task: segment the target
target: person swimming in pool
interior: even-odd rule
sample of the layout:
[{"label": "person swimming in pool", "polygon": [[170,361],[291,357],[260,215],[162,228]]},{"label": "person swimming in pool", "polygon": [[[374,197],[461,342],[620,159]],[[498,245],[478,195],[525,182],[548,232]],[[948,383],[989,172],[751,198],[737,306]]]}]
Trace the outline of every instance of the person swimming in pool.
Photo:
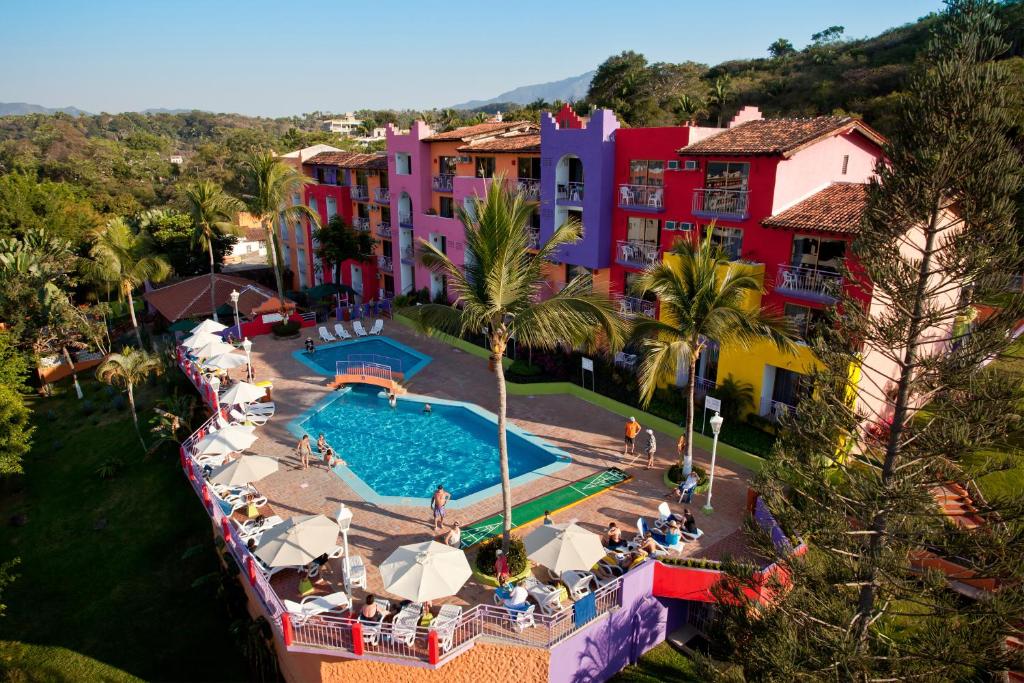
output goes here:
[{"label": "person swimming in pool", "polygon": [[431,414],[432,412],[432,408],[430,404],[429,403],[425,403],[423,409],[423,413],[426,414]]},{"label": "person swimming in pool", "polygon": [[394,410],[397,406],[397,397],[395,393],[391,392],[388,397],[389,406]]},{"label": "person swimming in pool", "polygon": [[445,515],[445,508],[451,497],[449,493],[445,491],[443,485],[439,485],[433,495],[431,501],[431,506],[433,513],[434,529],[437,531],[442,529]]}]

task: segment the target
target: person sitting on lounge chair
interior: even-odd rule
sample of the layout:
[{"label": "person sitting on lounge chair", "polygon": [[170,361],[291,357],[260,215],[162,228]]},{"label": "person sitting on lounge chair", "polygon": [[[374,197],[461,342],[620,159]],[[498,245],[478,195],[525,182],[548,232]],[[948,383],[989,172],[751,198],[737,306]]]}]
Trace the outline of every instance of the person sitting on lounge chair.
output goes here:
[{"label": "person sitting on lounge chair", "polygon": [[520,584],[515,584],[510,593],[508,598],[503,601],[505,607],[511,610],[522,611],[528,608],[527,599],[528,601],[528,592],[526,588]]},{"label": "person sitting on lounge chair", "polygon": [[376,598],[373,594],[369,594],[365,599],[364,605],[360,610],[358,620],[368,622],[379,622],[383,620],[383,614],[375,602]]},{"label": "person sitting on lounge chair", "polygon": [[452,528],[445,537],[445,543],[450,546],[456,548],[461,548],[461,530],[460,523],[456,521],[452,523]]},{"label": "person sitting on lounge chair", "polygon": [[607,532],[606,533],[606,540],[605,547],[612,550],[617,550],[626,546],[626,542],[621,538],[621,531],[617,526],[617,525],[614,521],[609,523]]},{"label": "person sitting on lounge chair", "polygon": [[648,532],[644,537],[643,541],[639,547],[639,550],[653,557],[657,557],[665,554],[665,550],[659,545],[650,532]]},{"label": "person sitting on lounge chair", "polygon": [[684,503],[691,503],[693,493],[699,482],[699,475],[692,471],[673,491],[666,495],[667,497],[673,494],[677,494],[677,502]]},{"label": "person sitting on lounge chair", "polygon": [[679,523],[673,518],[669,519],[668,523],[664,529],[665,540],[665,544],[670,547],[678,544],[681,539],[681,528]]},{"label": "person sitting on lounge chair", "polygon": [[257,496],[253,493],[248,493],[245,498],[246,504],[246,515],[248,519],[254,519],[259,516],[258,507],[255,502]]},{"label": "person sitting on lounge chair", "polygon": [[684,509],[683,522],[683,530],[688,534],[694,535],[699,533],[699,530],[696,524],[695,519],[692,514],[688,509]]}]

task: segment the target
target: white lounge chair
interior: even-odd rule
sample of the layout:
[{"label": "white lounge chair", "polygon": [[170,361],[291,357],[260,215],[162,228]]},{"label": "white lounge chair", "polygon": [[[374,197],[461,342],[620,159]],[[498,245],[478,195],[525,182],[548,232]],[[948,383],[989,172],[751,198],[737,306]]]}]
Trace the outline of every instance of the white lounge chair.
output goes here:
[{"label": "white lounge chair", "polygon": [[245,408],[244,412],[246,416],[273,417],[276,411],[276,404],[273,402],[259,402],[250,404]]},{"label": "white lounge chair", "polygon": [[355,332],[358,337],[364,337],[368,335],[360,320],[353,321],[353,328]]},{"label": "white lounge chair", "polygon": [[363,640],[365,645],[370,645],[377,646],[379,639],[384,616],[390,611],[390,601],[385,599],[377,599],[376,602],[382,618],[374,622],[359,620],[363,627]]},{"label": "white lounge chair", "polygon": [[455,605],[442,605],[437,616],[431,624],[431,630],[437,631],[438,635],[438,642],[442,652],[448,652],[453,646],[455,631],[463,612],[462,607]]},{"label": "white lounge chair", "polygon": [[657,508],[659,515],[658,519],[655,523],[655,528],[659,530],[659,531],[668,525],[671,514],[670,508],[667,502],[662,501]]},{"label": "white lounge chair", "polygon": [[279,516],[274,515],[265,518],[262,524],[257,525],[253,519],[245,522],[240,525],[239,539],[247,544],[249,540],[254,540],[257,546],[258,546],[264,533],[285,521]]},{"label": "white lounge chair", "polygon": [[513,627],[517,632],[521,632],[527,628],[535,627],[535,617],[534,617],[536,606],[531,604],[526,610],[517,610],[507,609]]},{"label": "white lounge chair", "polygon": [[257,414],[245,414],[235,409],[231,409],[229,414],[234,422],[234,424],[247,424],[255,426],[262,426],[268,421],[270,416]]},{"label": "white lounge chair", "polygon": [[703,531],[697,528],[697,532],[694,534],[689,533],[685,531],[681,531],[681,536],[687,540],[693,541],[698,539],[702,537]]},{"label": "white lounge chair", "polygon": [[561,579],[568,589],[570,596],[574,601],[581,598],[590,592],[590,586],[594,579],[593,573],[585,572],[581,572],[573,570],[567,570],[561,574]]},{"label": "white lounge chair", "polygon": [[561,596],[562,592],[561,588],[544,584],[531,577],[524,580],[523,585],[527,589],[528,593],[538,604],[543,613],[549,615],[557,613],[561,610]]},{"label": "white lounge chair", "polygon": [[350,602],[346,592],[337,592],[324,596],[311,595],[304,598],[298,603],[285,599],[283,603],[288,612],[298,616],[297,625],[302,625],[311,617],[331,611],[346,609],[350,607]]},{"label": "white lounge chair", "polygon": [[415,639],[418,625],[422,614],[422,605],[419,603],[410,603],[397,614],[392,621],[392,637],[394,641],[401,643],[407,646],[411,647]]},{"label": "white lounge chair", "polygon": [[361,556],[357,555],[353,555],[349,561],[349,575],[345,577],[345,582],[350,586],[357,586],[365,589],[367,580],[366,569],[365,565]]},{"label": "white lounge chair", "polygon": [[334,325],[335,332],[341,340],[351,339],[352,335],[345,329],[343,325],[339,322]]},{"label": "white lounge chair", "polygon": [[328,343],[337,341],[337,339],[327,330],[326,326],[320,326],[318,330],[320,338],[323,342]]},{"label": "white lounge chair", "polygon": [[384,323],[383,319],[376,319],[373,324],[369,332],[370,335],[380,335],[383,330]]}]

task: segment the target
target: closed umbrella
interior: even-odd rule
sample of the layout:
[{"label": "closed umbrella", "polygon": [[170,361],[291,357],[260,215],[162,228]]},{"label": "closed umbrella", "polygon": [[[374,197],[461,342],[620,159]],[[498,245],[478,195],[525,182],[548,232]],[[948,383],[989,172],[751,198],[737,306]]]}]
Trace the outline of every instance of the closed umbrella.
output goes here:
[{"label": "closed umbrella", "polygon": [[198,347],[194,347],[192,350],[195,355],[200,358],[212,358],[212,357],[233,352],[236,348],[218,339]]},{"label": "closed umbrella", "polygon": [[245,357],[236,353],[223,353],[208,359],[202,364],[206,367],[227,370],[233,369],[245,366],[248,363]]},{"label": "closed umbrella", "polygon": [[588,570],[606,554],[598,535],[585,529],[574,523],[556,525],[546,525],[539,527],[524,539],[524,543],[528,558],[558,574],[568,570]]},{"label": "closed umbrella", "polygon": [[192,330],[192,334],[203,333],[218,333],[228,328],[224,325],[211,319],[206,319],[200,323],[194,328]]},{"label": "closed umbrella", "polygon": [[339,532],[338,524],[323,515],[294,516],[285,522],[270,529],[263,534],[256,555],[270,567],[306,565],[316,558],[335,549]]},{"label": "closed umbrella", "polygon": [[216,469],[210,477],[210,481],[215,484],[220,484],[228,486],[243,486],[254,482],[279,470],[278,461],[272,458],[261,456],[243,456]]},{"label": "closed umbrella", "polygon": [[196,455],[220,455],[243,450],[249,447],[258,437],[254,432],[256,427],[249,425],[231,425],[205,436],[196,443]]},{"label": "closed umbrella", "polygon": [[405,599],[418,602],[438,599],[456,594],[472,574],[465,552],[434,540],[398,547],[379,567],[386,590]]},{"label": "closed umbrella", "polygon": [[198,333],[194,333],[184,339],[180,344],[186,348],[191,349],[199,348],[213,342],[220,342],[224,340],[218,335],[206,332],[200,332]]},{"label": "closed umbrella", "polygon": [[220,396],[219,400],[221,404],[230,405],[250,403],[258,400],[266,396],[266,388],[257,386],[247,382],[236,382]]}]

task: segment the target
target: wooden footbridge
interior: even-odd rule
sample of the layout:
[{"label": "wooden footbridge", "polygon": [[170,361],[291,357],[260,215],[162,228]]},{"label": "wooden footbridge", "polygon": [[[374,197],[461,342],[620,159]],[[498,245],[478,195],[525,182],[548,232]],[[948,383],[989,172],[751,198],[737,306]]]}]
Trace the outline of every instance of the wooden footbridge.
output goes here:
[{"label": "wooden footbridge", "polygon": [[364,361],[338,361],[334,379],[328,386],[335,389],[351,384],[367,384],[377,386],[397,395],[405,394],[408,390],[399,383],[404,379],[403,373],[393,371],[391,366],[380,363]]}]

